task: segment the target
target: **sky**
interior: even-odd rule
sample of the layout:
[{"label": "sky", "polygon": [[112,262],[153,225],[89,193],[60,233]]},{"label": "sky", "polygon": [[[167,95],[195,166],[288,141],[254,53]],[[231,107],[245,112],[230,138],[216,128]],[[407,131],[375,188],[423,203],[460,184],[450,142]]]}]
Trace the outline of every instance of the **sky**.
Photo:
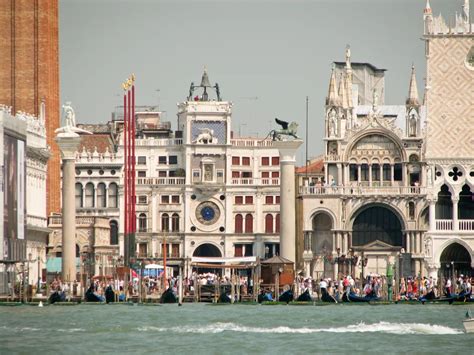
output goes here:
[{"label": "sky", "polygon": [[[422,37],[424,0],[165,0],[60,0],[60,102],[71,101],[76,113],[77,123],[105,123],[110,120],[113,109],[122,103],[121,83],[133,72],[136,76],[136,105],[157,105],[176,129],[177,103],[186,100],[191,82],[200,83],[203,67],[207,68],[211,84],[218,83],[224,100],[233,102],[232,126],[235,134],[265,136],[275,126],[274,117],[299,123],[298,134],[304,139],[306,135],[306,99],[308,95],[308,157],[323,153],[324,101],[327,93],[332,61],[344,61],[345,46],[351,45],[352,62],[369,62],[378,67],[387,69],[385,80],[385,104],[403,104],[406,99],[412,63],[416,67],[419,91],[422,96],[426,69]],[[463,0],[430,0],[434,15],[441,13],[447,21],[453,18],[456,11],[460,12]],[[298,152],[298,163],[305,162],[304,145]]]}]

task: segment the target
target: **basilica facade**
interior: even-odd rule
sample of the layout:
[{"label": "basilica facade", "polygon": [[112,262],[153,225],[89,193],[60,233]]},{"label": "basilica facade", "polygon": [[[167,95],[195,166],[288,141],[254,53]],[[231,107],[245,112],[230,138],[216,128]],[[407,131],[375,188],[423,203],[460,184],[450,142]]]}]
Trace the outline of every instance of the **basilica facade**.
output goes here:
[{"label": "basilica facade", "polygon": [[408,82],[408,94],[404,105],[394,106],[383,104],[383,70],[367,63],[352,63],[350,47],[346,49],[346,62],[334,62],[325,108],[325,154],[322,160],[324,183],[311,184],[309,179],[300,178],[299,198],[300,204],[299,262],[309,276],[338,278],[343,274],[361,278],[369,273],[385,274],[389,264],[397,268],[399,275],[444,277],[473,273],[474,227],[473,220],[474,202],[471,190],[474,176],[472,155],[473,139],[473,79],[474,37],[469,19],[469,2],[465,2],[462,16],[457,16],[455,28],[448,27],[441,16],[434,19],[428,0],[424,13],[427,68],[427,83],[423,103],[419,98],[414,67]]}]

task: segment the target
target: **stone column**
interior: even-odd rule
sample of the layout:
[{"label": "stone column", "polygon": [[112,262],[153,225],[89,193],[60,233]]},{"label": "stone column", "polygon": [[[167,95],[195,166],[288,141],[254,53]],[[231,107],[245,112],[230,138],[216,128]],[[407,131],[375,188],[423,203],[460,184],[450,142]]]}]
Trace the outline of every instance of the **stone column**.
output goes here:
[{"label": "stone column", "polygon": [[436,229],[436,218],[435,214],[436,206],[436,200],[432,199],[429,200],[429,230],[431,231],[435,231]]},{"label": "stone column", "polygon": [[458,208],[459,197],[455,196],[456,197],[452,197],[452,201],[453,205],[452,209],[453,213],[453,219],[452,221],[453,225],[453,229],[454,231],[458,231],[459,229]]},{"label": "stone column", "polygon": [[75,255],[76,251],[75,242],[76,227],[75,192],[75,154],[81,140],[80,136],[75,133],[61,133],[56,136],[56,141],[61,152],[62,160],[62,282],[73,282],[76,278],[76,260]]},{"label": "stone column", "polygon": [[273,142],[274,147],[278,149],[280,154],[280,172],[281,176],[280,183],[280,213],[281,217],[280,234],[280,252],[282,257],[296,263],[296,249],[295,227],[296,223],[295,208],[295,173],[296,151],[303,141],[298,139],[290,141],[277,141]]}]

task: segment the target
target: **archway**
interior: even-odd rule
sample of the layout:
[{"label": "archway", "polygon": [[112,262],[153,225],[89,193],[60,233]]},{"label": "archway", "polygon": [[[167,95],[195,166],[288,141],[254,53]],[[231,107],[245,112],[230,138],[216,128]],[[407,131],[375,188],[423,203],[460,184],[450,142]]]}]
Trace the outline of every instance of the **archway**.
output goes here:
[{"label": "archway", "polygon": [[458,278],[461,274],[465,276],[474,276],[474,271],[471,265],[471,256],[468,250],[464,246],[460,244],[455,242],[447,246],[440,255],[441,275],[445,278]]},{"label": "archway", "polygon": [[402,228],[400,220],[391,210],[382,206],[374,206],[363,210],[355,219],[353,225],[353,231],[352,246],[360,246],[368,244],[377,240],[392,246],[403,247],[403,241]]},{"label": "archway", "polygon": [[[312,220],[312,235],[311,248],[314,255],[324,256],[331,255],[333,248],[333,240],[332,236],[333,222],[331,216],[324,212],[320,212],[315,215]],[[323,277],[332,277],[334,268],[332,263],[325,256],[322,260],[324,260],[322,267],[323,267]]]},{"label": "archway", "polygon": [[207,243],[205,243],[196,248],[193,254],[193,256],[198,257],[222,257],[222,253],[221,252],[215,245]]},{"label": "archway", "polygon": [[[201,245],[196,248],[193,254],[194,257],[222,257],[221,251],[213,244],[206,243]],[[193,267],[193,271],[195,271],[199,274],[212,273],[219,275],[222,275],[222,268]]]}]

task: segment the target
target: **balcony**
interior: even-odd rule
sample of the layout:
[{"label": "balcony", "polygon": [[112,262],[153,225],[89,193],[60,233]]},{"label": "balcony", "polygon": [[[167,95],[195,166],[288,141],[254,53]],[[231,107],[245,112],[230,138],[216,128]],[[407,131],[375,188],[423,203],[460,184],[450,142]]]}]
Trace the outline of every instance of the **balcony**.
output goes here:
[{"label": "balcony", "polygon": [[[435,230],[438,231],[452,231],[455,224],[453,220],[449,219],[448,220],[444,219],[437,219],[435,222]],[[458,231],[474,231],[474,220],[459,220],[457,221]]]},{"label": "balcony", "polygon": [[279,186],[280,184],[280,179],[278,178],[232,178],[231,183],[233,185],[256,185],[260,186],[264,185],[275,186]]},{"label": "balcony", "polygon": [[301,186],[298,191],[302,195],[309,195],[324,196],[330,195],[363,196],[367,196],[384,195],[388,196],[399,195],[404,195],[409,196],[426,194],[426,190],[424,187],[412,186],[356,186]]},{"label": "balcony", "polygon": [[143,178],[136,178],[136,185],[184,185],[185,183],[185,178],[183,177],[151,177],[147,177]]},{"label": "balcony", "polygon": [[253,138],[238,138],[234,139],[231,139],[231,145],[235,147],[273,147],[273,141],[269,139]]}]

